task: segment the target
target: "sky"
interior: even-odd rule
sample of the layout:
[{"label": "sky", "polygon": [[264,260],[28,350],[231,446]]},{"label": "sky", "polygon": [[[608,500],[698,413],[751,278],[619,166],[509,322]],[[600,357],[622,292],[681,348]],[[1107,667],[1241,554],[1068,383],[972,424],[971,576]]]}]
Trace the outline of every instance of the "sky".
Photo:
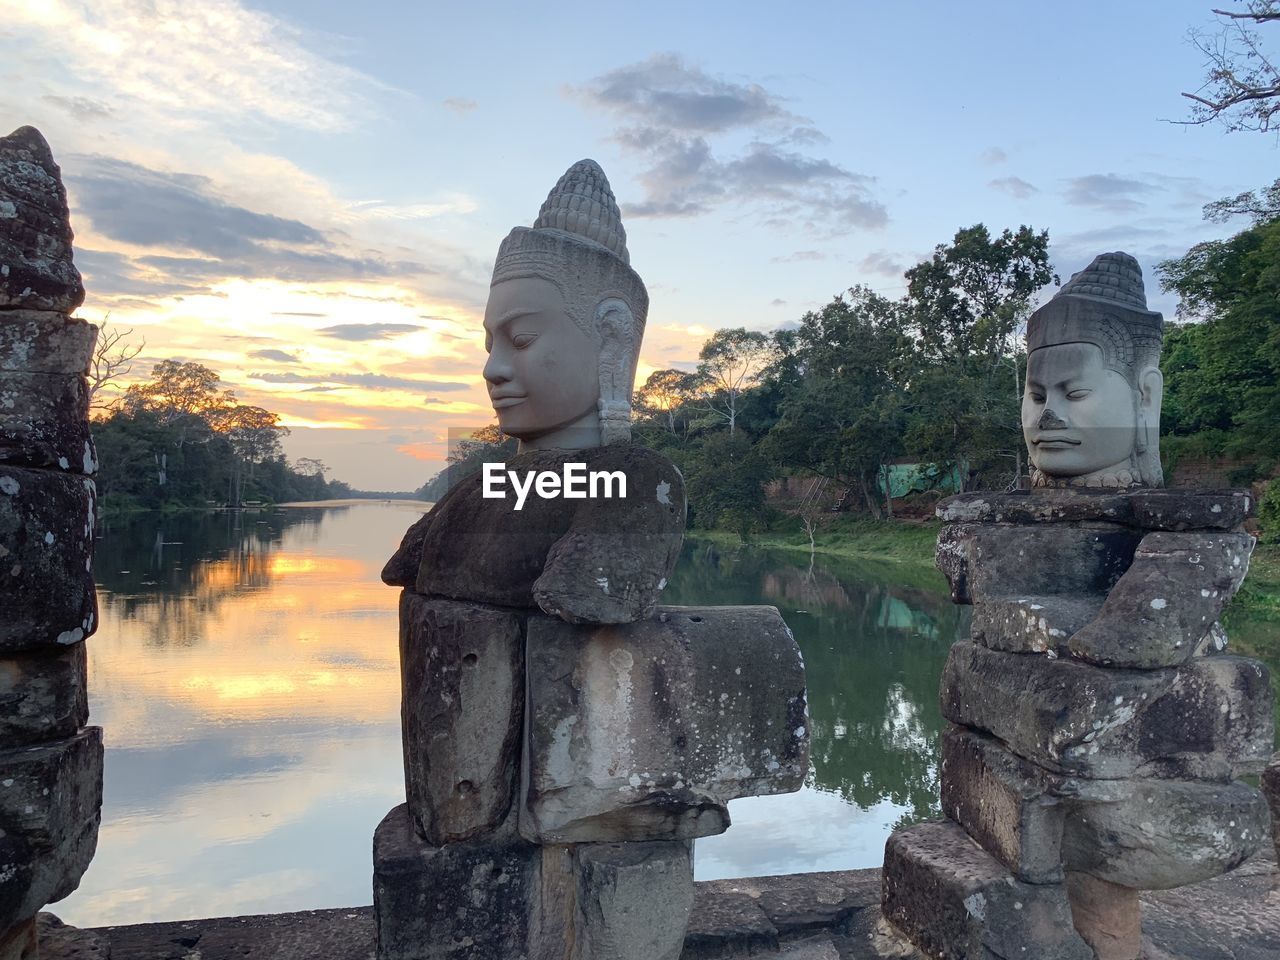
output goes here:
[{"label": "sky", "polygon": [[1143,264],[1150,304],[1171,318],[1177,303],[1159,290],[1154,264],[1242,227],[1203,222],[1204,203],[1272,182],[1278,157],[1275,137],[1180,124],[1205,69],[1187,31],[1215,28],[1209,1],[878,3],[494,3],[173,0],[0,0],[0,129],[34,124],[47,137],[64,172],[87,299],[77,315],[129,331],[145,348],[131,376],[142,380],[161,359],[194,360],[217,370],[239,399],[281,413],[289,456],[322,458],[332,476],[367,490],[414,490],[443,466],[449,435],[494,422],[483,385],[483,310],[497,244],[514,225],[530,225],[558,175],[583,156],[602,163],[621,205],[632,260],[652,297],[637,383],[656,368],[692,368],[703,340],[717,327],[777,330],[859,282],[893,297],[904,291],[902,272],[968,225],[1048,229],[1053,266],[1063,281],[1101,251],[1128,250]]}]

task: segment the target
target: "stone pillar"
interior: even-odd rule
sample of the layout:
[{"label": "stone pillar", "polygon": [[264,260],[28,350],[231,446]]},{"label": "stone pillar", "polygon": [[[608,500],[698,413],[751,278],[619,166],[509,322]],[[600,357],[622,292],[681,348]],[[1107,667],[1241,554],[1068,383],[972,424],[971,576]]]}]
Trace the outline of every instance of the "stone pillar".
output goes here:
[{"label": "stone pillar", "polygon": [[97,328],[69,316],[83,301],[84,291],[73,262],[66,195],[47,143],[35,129],[25,126],[0,140],[0,960],[36,958],[35,916],[41,908],[74,892],[95,851],[101,806],[103,751],[101,729],[88,726],[85,640],[96,628],[96,599],[92,572],[95,455],[89,431],[86,375],[93,352]]},{"label": "stone pillar", "polygon": [[669,460],[623,444],[598,450],[539,452],[535,462],[615,460],[639,498],[610,505],[539,501],[514,514],[509,504],[480,496],[479,477],[465,479],[411,531],[383,578],[404,588],[399,609],[406,800],[380,824],[374,839],[374,892],[378,960],[678,960],[693,899],[692,840],[727,830],[729,798],[798,790],[808,769],[808,737],[803,665],[794,639],[774,607],[661,607],[654,604],[679,554],[685,508],[682,479]]},{"label": "stone pillar", "polygon": [[[1135,960],[1141,951],[1140,889],[1170,889],[1228,872],[1256,852],[1266,834],[1267,804],[1261,792],[1236,778],[1261,771],[1273,749],[1272,693],[1265,665],[1228,654],[1219,616],[1245,576],[1254,539],[1242,530],[1252,502],[1247,491],[1063,490],[956,496],[940,504],[939,565],[948,578],[955,602],[974,605],[971,638],[953,646],[941,683],[942,712],[950,724],[942,744],[942,806],[949,823],[923,825],[895,833],[885,865],[883,907],[886,917],[930,957],[943,957],[941,943],[961,928],[974,946],[945,956],[976,958],[1014,943],[1035,956]],[[978,876],[1018,895],[994,897]]]}]

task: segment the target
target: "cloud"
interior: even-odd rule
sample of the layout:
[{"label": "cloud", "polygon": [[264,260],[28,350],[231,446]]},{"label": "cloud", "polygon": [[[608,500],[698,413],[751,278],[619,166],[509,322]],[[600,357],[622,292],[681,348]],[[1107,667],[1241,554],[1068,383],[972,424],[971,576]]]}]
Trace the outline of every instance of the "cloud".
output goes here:
[{"label": "cloud", "polygon": [[801,250],[785,256],[780,256],[772,257],[770,262],[775,263],[803,262],[804,261],[819,261],[827,259],[828,254],[815,250]]},{"label": "cloud", "polygon": [[320,328],[318,332],[327,336],[349,341],[389,340],[395,337],[427,328],[419,325],[398,323],[352,323],[350,324],[341,324]]},{"label": "cloud", "polygon": [[980,161],[986,165],[992,166],[1001,164],[1007,161],[1007,153],[1001,148],[996,146],[992,146],[983,151],[980,156]]},{"label": "cloud", "polygon": [[56,56],[66,76],[62,83],[80,85],[79,93],[111,89],[130,101],[130,114],[140,108],[181,115],[188,122],[208,117],[230,118],[323,131],[345,130],[372,110],[366,93],[388,89],[358,71],[306,49],[303,31],[269,14],[249,9],[234,0],[207,0],[175,10],[172,4],[143,0],[99,0],[95,2],[45,2],[7,6],[4,23],[21,47]]},{"label": "cloud", "polygon": [[328,373],[304,374],[291,372],[277,373],[266,373],[252,372],[248,374],[249,379],[276,384],[319,384],[327,386],[337,384],[373,390],[444,391],[459,391],[471,389],[471,384],[460,382],[397,377],[374,373],[360,373],[356,374],[335,372]]},{"label": "cloud", "polygon": [[179,281],[153,269],[147,269],[124,254],[87,248],[79,248],[74,251],[74,261],[83,276],[86,287],[95,298],[126,298],[115,302],[117,306],[143,306],[150,308],[155,305],[146,298],[160,298],[190,295],[205,292],[205,285]]},{"label": "cloud", "polygon": [[862,269],[886,277],[900,278],[907,269],[896,256],[884,251],[875,251],[862,258],[858,265]]},{"label": "cloud", "polygon": [[282,350],[274,349],[264,349],[251,352],[248,356],[254,358],[285,363],[295,363],[299,362],[297,356]]},{"label": "cloud", "polygon": [[302,317],[317,318],[329,316],[329,313],[306,311],[272,311],[272,316],[283,316]]},{"label": "cloud", "polygon": [[779,298],[775,298],[770,301],[770,305],[775,307],[779,306],[783,306],[787,304],[786,300]]},{"label": "cloud", "polygon": [[442,105],[461,115],[475,110],[479,107],[476,100],[469,98],[451,97],[442,101]]},{"label": "cloud", "polygon": [[994,179],[988,182],[988,187],[1007,193],[1017,199],[1025,199],[1039,191],[1035,186],[1019,177],[1015,176]]},{"label": "cloud", "polygon": [[316,244],[323,242],[323,235],[300,221],[250,211],[221,200],[214,195],[212,181],[202,176],[157,171],[126,161],[103,156],[72,157],[72,171],[67,178],[73,189],[78,213],[89,218],[100,233],[125,243],[183,249],[217,257],[232,257],[257,252],[261,243]]},{"label": "cloud", "polygon": [[83,122],[109,118],[114,116],[115,112],[107,103],[90,97],[76,96],[65,96],[50,94],[44,94],[41,99],[64,110],[77,120]]},{"label": "cloud", "polygon": [[793,123],[800,126],[809,125],[807,121],[792,114],[783,107],[781,100],[756,84],[738,84],[712,77],[696,67],[689,66],[676,54],[654,54],[645,61],[616,69],[593,80],[580,92],[596,104],[634,118],[644,125],[695,133],[715,133],[737,128],[758,126],[764,123]]},{"label": "cloud", "polygon": [[[766,224],[821,228],[878,227],[887,222],[887,211],[871,192],[872,179],[804,150],[827,139],[810,121],[789,111],[781,98],[755,83],[740,83],[712,76],[672,54],[658,54],[644,61],[612,70],[571,91],[591,107],[612,114],[620,120],[612,139],[647,166],[639,178],[645,194],[641,201],[624,204],[624,213],[634,217],[674,217],[702,215],[724,205],[747,205],[759,208]],[[747,143],[725,156],[711,141],[729,133]]]},{"label": "cloud", "polygon": [[1072,205],[1093,207],[1113,212],[1126,212],[1138,210],[1144,205],[1138,197],[1156,190],[1151,184],[1113,174],[1093,174],[1072,178],[1066,181],[1065,200]]},{"label": "cloud", "polygon": [[343,252],[327,234],[298,220],[250,210],[220,198],[210,178],[191,174],[159,171],[113,157],[72,155],[67,166],[67,178],[77,217],[85,217],[103,237],[132,247],[157,248],[165,252],[146,255],[90,250],[77,251],[77,262],[87,267],[94,297],[118,295],[161,297],[205,292],[230,277],[312,281],[395,277],[433,272],[420,263],[386,260],[377,251]]}]

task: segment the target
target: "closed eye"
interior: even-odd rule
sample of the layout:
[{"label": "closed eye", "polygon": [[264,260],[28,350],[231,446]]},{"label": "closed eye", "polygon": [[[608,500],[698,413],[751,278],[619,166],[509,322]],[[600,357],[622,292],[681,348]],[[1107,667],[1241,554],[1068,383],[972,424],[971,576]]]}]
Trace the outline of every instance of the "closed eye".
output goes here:
[{"label": "closed eye", "polygon": [[1068,392],[1066,396],[1070,400],[1081,400],[1089,396],[1093,392],[1090,390],[1082,389]]},{"label": "closed eye", "polygon": [[1044,394],[1032,393],[1028,396],[1036,403],[1043,403],[1045,399]]},{"label": "closed eye", "polygon": [[517,349],[523,349],[533,343],[539,335],[535,333],[523,333],[513,337],[512,342]]}]

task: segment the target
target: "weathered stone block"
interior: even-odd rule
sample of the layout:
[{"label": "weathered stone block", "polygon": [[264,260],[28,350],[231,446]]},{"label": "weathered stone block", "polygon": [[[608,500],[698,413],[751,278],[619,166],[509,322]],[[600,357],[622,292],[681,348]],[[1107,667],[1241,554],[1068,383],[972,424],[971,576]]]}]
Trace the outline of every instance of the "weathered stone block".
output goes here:
[{"label": "weathered stone block", "polygon": [[1032,883],[1059,883],[1063,880],[1062,839],[1067,806],[1053,793],[1053,776],[1005,749],[998,741],[963,728],[953,727],[944,732],[942,744],[942,812],[965,828],[966,833],[1020,880]]},{"label": "weathered stone block", "polygon": [[588,472],[621,473],[626,479],[626,498],[599,495],[587,499],[545,498],[530,493],[519,511],[508,483],[506,499],[484,498],[481,473],[462,478],[409,532],[381,575],[386,583],[412,587],[422,594],[545,611],[571,622],[621,623],[650,617],[678,557],[683,539],[686,507],[683,478],[669,459],[635,445],[618,444],[589,450],[534,450],[508,460],[505,468],[524,476],[528,471],[560,473],[565,463],[583,463]]},{"label": "weathered stone block", "polygon": [[956,960],[1034,957],[1038,960],[1094,960],[1093,952],[1075,932],[1064,887],[1056,884],[1026,884],[1013,878],[1000,863],[970,839],[958,825],[948,822],[929,822],[896,831],[887,842],[882,882],[882,910],[885,917],[929,957]]},{"label": "weathered stone block", "polygon": [[543,616],[531,616],[528,624],[527,707],[520,829],[527,838],[546,843],[684,839],[720,833],[729,826],[725,803],[734,797],[795,791],[807,773],[808,737],[803,665],[797,644],[774,607],[662,607],[653,619],[621,627],[581,627]]},{"label": "weathered stone block", "polygon": [[373,849],[374,874],[373,887],[377,960],[528,960],[529,913],[538,887],[540,851],[522,840],[508,828],[481,839],[439,846],[428,845],[414,830],[407,805],[399,805],[386,816],[375,831]]},{"label": "weathered stone block", "polygon": [[39,960],[37,928],[35,918],[21,922],[10,930],[0,930],[0,960]]},{"label": "weathered stone block", "polygon": [[69,313],[82,303],[85,295],[81,278],[72,261],[72,236],[65,190],[61,181],[60,171],[44,138],[33,127],[21,127],[0,140],[0,308],[15,307]]},{"label": "weathered stone block", "polygon": [[1096,960],[1139,960],[1142,948],[1141,907],[1136,890],[1107,882],[1088,875],[1073,872],[1067,874],[1067,889],[1072,912],[1072,919],[1077,931],[1093,950]]},{"label": "weathered stone block", "polygon": [[685,932],[694,898],[691,840],[670,842],[581,845],[575,851],[577,863],[577,926],[574,960],[679,960],[684,944]]},{"label": "weathered stone block", "polygon": [[73,736],[88,720],[85,643],[77,643],[65,649],[0,656],[0,742],[11,747]]},{"label": "weathered stone block", "polygon": [[995,597],[1096,594],[1107,591],[1129,566],[1141,534],[1121,526],[1049,524],[1015,526],[991,524],[951,524],[940,532],[937,549],[937,565],[951,583],[953,602],[970,603]]},{"label": "weathered stone block", "polygon": [[1248,489],[1203,490],[1139,489],[1131,495],[1134,525],[1149,530],[1183,531],[1194,530],[1238,530],[1254,512],[1255,499]]},{"label": "weathered stone block", "polygon": [[91,570],[94,484],[89,478],[47,471],[0,466],[0,653],[80,642],[96,629],[96,598]]},{"label": "weathered stone block", "polygon": [[937,517],[948,522],[1024,524],[1105,522],[1130,526],[1143,530],[1237,530],[1252,513],[1255,504],[1249,490],[1193,490],[1141,488],[1125,492],[1079,489],[1037,489],[1004,493],[965,493],[945,499],[936,506]]},{"label": "weathered stone block", "polygon": [[986,597],[975,602],[971,626],[971,639],[989,648],[1010,652],[1067,653],[1069,638],[1093,619],[1101,609],[1104,598],[1102,594],[1090,593],[1071,596]]},{"label": "weathered stone block", "polygon": [[0,372],[16,372],[85,375],[91,363],[97,338],[97,327],[84,320],[46,311],[17,309],[0,312]]},{"label": "weathered stone block", "polygon": [[1277,859],[1280,860],[1280,754],[1276,754],[1267,766],[1261,778],[1261,787],[1264,794],[1267,798],[1272,820],[1272,834],[1277,853]]},{"label": "weathered stone block", "polygon": [[437,845],[469,839],[502,823],[511,807],[518,768],[524,692],[524,637],[522,617],[514,611],[420,595],[406,589],[400,600],[400,645],[402,680],[402,723],[407,799],[418,830],[428,842]]},{"label": "weathered stone block", "polygon": [[1050,770],[1090,778],[1122,778],[1138,775],[1168,778],[1227,780],[1241,772],[1257,772],[1270,756],[1273,741],[1272,698],[1267,667],[1256,661],[1227,655],[1197,659],[1181,667],[1158,670],[1114,670],[1042,655],[997,652],[968,641],[954,644],[943,674],[940,696],[944,715],[953,722],[982,730],[1002,740],[1012,751]]},{"label": "weathered stone block", "polygon": [[57,916],[47,912],[41,912],[36,920],[40,960],[111,960],[112,950],[108,935],[101,931],[75,928],[62,922]]},{"label": "weathered stone block", "polygon": [[88,420],[89,399],[85,378],[76,374],[49,374],[0,371],[0,465],[45,468],[89,475],[96,471],[97,463]]},{"label": "weathered stone block", "polygon": [[1248,533],[1156,532],[1147,535],[1137,549],[1132,564],[1108,594],[1098,616],[1072,636],[1068,645],[1075,656],[1093,663],[1123,667],[1150,668],[1178,665],[1189,660],[1198,649],[1245,577],[1255,541]]},{"label": "weathered stone block", "polygon": [[1134,889],[1167,889],[1206,880],[1235,868],[1255,853],[1266,837],[1268,814],[1266,800],[1258,789],[1237,781],[1229,784],[1166,780],[1137,780],[1130,798],[1114,803],[1082,803],[1067,816],[1063,842],[1063,855],[1066,868]]},{"label": "weathered stone block", "polygon": [[44,906],[74,892],[95,851],[102,798],[102,738],[100,728],[88,728],[74,737],[45,745],[0,751],[0,931],[34,916]]}]

